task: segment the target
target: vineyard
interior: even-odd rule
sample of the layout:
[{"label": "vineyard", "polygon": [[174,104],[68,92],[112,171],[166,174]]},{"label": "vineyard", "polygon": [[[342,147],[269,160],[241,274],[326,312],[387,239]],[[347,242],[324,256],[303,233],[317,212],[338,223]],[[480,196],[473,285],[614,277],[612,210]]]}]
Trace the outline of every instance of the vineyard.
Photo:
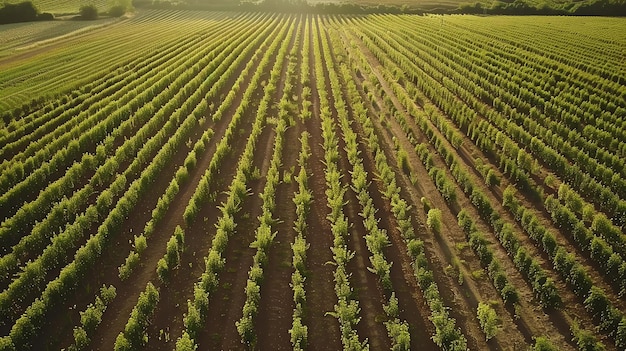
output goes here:
[{"label": "vineyard", "polygon": [[7,27],[14,37],[0,37],[0,217],[0,350],[204,350],[209,349],[308,350],[626,350],[626,20],[618,18],[514,17],[378,15],[369,16],[144,10],[129,18],[88,27],[58,28],[57,38],[37,24]]},{"label": "vineyard", "polygon": [[[111,2],[107,0],[32,0],[32,2],[40,11],[53,13],[57,15],[76,14],[81,6],[90,5],[94,5],[101,11],[106,11],[110,5]],[[5,0],[4,3],[17,3],[22,2],[22,0]]]}]

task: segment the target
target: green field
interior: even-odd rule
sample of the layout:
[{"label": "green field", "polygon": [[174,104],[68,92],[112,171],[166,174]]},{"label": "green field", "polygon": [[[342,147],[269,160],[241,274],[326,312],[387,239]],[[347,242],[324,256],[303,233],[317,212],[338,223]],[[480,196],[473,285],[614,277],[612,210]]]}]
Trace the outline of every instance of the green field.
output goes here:
[{"label": "green field", "polygon": [[59,21],[0,26],[0,334],[0,350],[251,350],[625,350],[626,341],[626,18],[433,15],[340,15],[160,10],[140,9],[128,17],[91,22]]},{"label": "green field", "polygon": [[95,30],[120,20],[116,18],[104,18],[94,21],[72,21],[68,20],[60,21],[48,21],[33,23],[19,23],[3,25],[3,35],[0,39],[0,57],[8,56],[21,53],[36,46],[41,47],[66,38],[68,36],[76,36],[92,30]]},{"label": "green field", "polygon": [[[56,15],[71,14],[77,14],[81,6],[94,4],[101,11],[106,11],[110,6],[110,0],[32,0],[32,3],[42,12],[48,12]],[[17,3],[22,2],[22,0],[9,0],[4,3]]]}]

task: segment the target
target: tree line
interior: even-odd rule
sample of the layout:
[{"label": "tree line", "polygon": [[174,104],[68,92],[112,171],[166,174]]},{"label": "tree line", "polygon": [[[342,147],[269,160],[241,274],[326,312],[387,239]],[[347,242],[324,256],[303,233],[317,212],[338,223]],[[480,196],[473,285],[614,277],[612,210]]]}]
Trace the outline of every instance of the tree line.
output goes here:
[{"label": "tree line", "polygon": [[626,16],[626,0],[587,0],[562,4],[541,2],[537,4],[527,0],[499,1],[489,4],[479,1],[471,3],[463,3],[457,7],[427,9],[414,6],[390,4],[381,4],[373,5],[345,2],[328,2],[311,4],[304,0],[266,0],[259,2],[254,2],[247,0],[219,0],[215,1],[199,0],[189,0],[175,3],[165,0],[133,0],[133,6],[137,7],[171,9],[235,10],[248,11],[297,12],[328,14],[368,14],[375,13],[398,14],[422,14],[426,13],[445,14],[484,14],[507,15],[570,15],[593,16]]},{"label": "tree line", "polygon": [[0,24],[4,24],[35,21],[44,21],[53,19],[53,15],[49,13],[41,13],[31,1],[27,1],[14,4],[7,3],[0,7]]},{"label": "tree line", "polygon": [[536,4],[523,0],[516,0],[512,2],[497,1],[490,5],[480,2],[462,4],[453,13],[470,14],[485,14],[508,15],[566,15],[589,16],[626,16],[626,0],[589,0],[578,3],[574,2],[563,4],[551,4],[543,2]]}]

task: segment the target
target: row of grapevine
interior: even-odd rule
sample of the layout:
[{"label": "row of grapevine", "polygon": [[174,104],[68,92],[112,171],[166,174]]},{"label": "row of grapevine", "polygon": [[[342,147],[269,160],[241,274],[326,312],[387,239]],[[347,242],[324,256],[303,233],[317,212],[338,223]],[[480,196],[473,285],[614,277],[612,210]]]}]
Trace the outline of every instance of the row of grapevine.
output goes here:
[{"label": "row of grapevine", "polygon": [[[323,40],[325,58],[329,72],[330,83],[334,101],[334,106],[337,112],[340,126],[342,133],[348,160],[353,169],[349,171],[352,189],[355,193],[361,207],[359,214],[362,218],[366,232],[364,236],[371,255],[369,259],[372,266],[367,269],[376,274],[380,283],[389,296],[388,304],[383,307],[389,320],[384,322],[392,343],[392,350],[410,350],[410,334],[407,322],[399,319],[398,312],[398,301],[395,295],[390,275],[391,263],[385,257],[383,249],[390,244],[386,230],[379,227],[378,220],[375,215],[376,209],[369,193],[368,174],[359,155],[357,135],[352,128],[348,115],[348,110],[340,89],[341,84],[328,45]],[[339,48],[335,32],[331,32],[331,40],[335,49]]]},{"label": "row of grapevine", "polygon": [[162,220],[170,205],[182,186],[187,182],[190,173],[195,166],[197,155],[201,155],[205,150],[210,139],[213,134],[213,130],[209,128],[203,132],[202,136],[196,143],[185,159],[184,163],[177,170],[165,191],[157,201],[156,207],[152,211],[151,218],[146,224],[142,233],[138,236],[134,236],[133,243],[133,248],[122,265],[118,268],[120,280],[126,280],[139,262],[140,256],[147,247],[147,239],[154,233],[156,226],[160,220]]},{"label": "row of grapevine", "polygon": [[[522,259],[523,256],[525,256],[525,255],[519,256],[521,255],[515,255],[516,259],[517,262],[515,263],[519,262],[520,264],[524,262],[527,262],[526,259]],[[522,265],[526,265],[525,263]],[[452,165],[451,168],[452,170]],[[454,170],[453,173],[454,175]],[[526,267],[528,267],[527,265]],[[618,322],[619,324],[619,321]]]},{"label": "row of grapevine", "polygon": [[67,349],[70,351],[76,351],[85,350],[90,342],[90,338],[95,330],[101,322],[103,313],[105,312],[108,306],[116,296],[116,288],[112,285],[108,287],[104,286],[100,287],[100,296],[96,296],[94,303],[88,305],[85,311],[81,312],[80,315],[81,325],[73,329],[74,343]]},{"label": "row of grapevine", "polygon": [[308,327],[302,323],[305,311],[306,295],[304,284],[306,273],[306,252],[309,246],[306,241],[307,229],[307,223],[306,219],[313,200],[313,196],[311,191],[308,186],[307,165],[310,155],[310,148],[308,143],[309,135],[307,132],[303,132],[300,139],[301,147],[298,162],[300,169],[298,174],[295,178],[298,184],[298,191],[294,194],[293,201],[296,207],[296,211],[297,217],[294,223],[294,229],[296,233],[296,237],[292,245],[293,256],[292,263],[294,270],[291,277],[291,284],[293,292],[293,297],[295,305],[292,318],[292,327],[290,330],[291,341],[294,351],[305,349],[307,345]]},{"label": "row of grapevine", "polygon": [[[157,226],[164,216],[179,190],[187,181],[190,173],[195,166],[198,156],[200,156],[206,147],[210,137],[213,135],[212,129],[207,129],[197,142],[175,174],[164,194],[159,199],[155,207],[152,212],[152,218],[147,222],[141,235],[135,238],[135,249],[129,253],[124,264],[119,267],[120,277],[125,280],[131,272],[134,266],[138,264],[140,254],[145,248],[146,239],[151,236]],[[237,45],[235,49],[222,51],[229,54],[225,59],[218,56],[215,62],[219,62],[219,66],[215,69],[211,70],[211,74],[205,82],[203,86],[209,89],[205,96],[206,99],[214,99],[231,75],[224,72],[240,66],[255,46],[253,40],[254,36],[248,36],[247,39],[240,42],[235,41],[229,44],[231,46]],[[223,102],[220,108],[225,105],[228,106],[234,101],[228,100]],[[236,124],[231,123],[228,128],[231,129],[236,128]],[[246,71],[253,67],[249,63],[246,67]],[[198,94],[204,94],[203,89],[195,93]],[[257,29],[259,27],[251,27],[250,31]],[[207,106],[203,106],[203,111],[207,109]],[[235,123],[239,120],[232,119]],[[251,59],[250,63],[256,61]],[[253,55],[257,56],[258,51]]]},{"label": "row of grapevine", "polygon": [[[407,248],[407,252],[412,261],[415,276],[425,298],[431,310],[430,319],[435,327],[435,335],[431,338],[440,347],[447,350],[467,350],[467,341],[460,329],[455,326],[456,322],[450,315],[442,299],[424,250],[424,242],[418,239],[414,231],[413,222],[408,202],[401,195],[401,190],[396,181],[396,173],[389,164],[384,151],[380,145],[376,130],[362,102],[358,97],[359,93],[354,83],[350,78],[350,72],[347,67],[342,66],[340,71],[348,85],[348,94],[351,98],[350,102],[357,120],[366,135],[367,144],[374,157],[377,173],[385,187],[382,195],[391,202],[391,209]],[[394,305],[391,298],[387,309]]]},{"label": "row of grapevine", "polygon": [[[182,128],[178,129],[174,138],[167,143],[166,147],[161,149],[150,165],[142,172],[141,177],[135,180],[127,192],[118,202],[115,209],[113,209],[98,230],[98,234],[89,239],[85,245],[77,251],[76,260],[61,271],[61,275],[49,283],[41,298],[36,300],[35,304],[28,308],[23,317],[18,320],[14,326],[10,337],[16,345],[20,345],[25,342],[21,335],[24,327],[30,328],[28,323],[51,309],[50,305],[59,303],[58,297],[67,295],[67,293],[61,293],[62,289],[70,291],[75,287],[80,275],[84,273],[94,259],[100,253],[110,234],[114,234],[115,228],[119,228],[122,213],[128,212],[138,200],[140,193],[144,193],[154,176],[166,165],[166,161],[181,144],[197,122],[197,112],[189,113]],[[189,103],[185,108],[179,109],[177,114],[173,115],[170,123],[182,120],[178,117],[184,113],[191,112]],[[148,150],[154,149],[157,144],[146,144]],[[160,140],[168,134],[159,134]],[[138,157],[136,161],[144,160],[144,157]]]},{"label": "row of grapevine", "polygon": [[[309,186],[308,164],[311,153],[309,143],[310,133],[305,131],[300,134],[300,150],[298,160],[299,171],[295,178],[299,189],[294,193],[293,200],[295,207],[296,217],[293,228],[296,234],[294,241],[291,245],[292,251],[292,264],[294,271],[291,276],[291,285],[293,293],[293,300],[295,305],[292,316],[292,326],[289,330],[290,340],[294,351],[301,351],[306,349],[308,342],[308,327],[304,322],[307,296],[306,298],[305,282],[307,271],[307,251],[310,245],[306,239],[308,228],[307,217],[313,202],[313,194]],[[302,85],[300,117],[303,121],[311,117],[311,108],[310,69],[309,64],[310,46],[309,35],[310,31],[309,16],[299,20],[303,23],[303,38],[300,68],[300,81]]]},{"label": "row of grapevine", "polygon": [[[208,167],[202,177],[184,212],[184,220],[188,223],[194,220],[199,210],[199,205],[211,197],[211,185],[220,168],[220,165],[228,154],[233,141],[245,112],[249,108],[252,101],[252,96],[255,91],[256,86],[260,83],[264,70],[270,63],[271,57],[267,52],[273,52],[276,48],[278,44],[272,43],[261,60],[259,67],[252,78],[247,90],[243,94],[242,102],[237,108],[222,139],[220,141]],[[277,31],[279,27],[267,27],[264,32],[270,33],[270,30]],[[256,40],[260,40],[264,36],[259,36]]]},{"label": "row of grapevine", "polygon": [[[260,292],[264,274],[264,268],[269,260],[268,251],[277,234],[274,230],[275,221],[274,217],[276,188],[281,180],[279,171],[283,157],[284,137],[289,121],[288,101],[291,97],[292,79],[295,67],[290,64],[287,70],[287,76],[282,91],[277,113],[278,119],[275,123],[274,149],[270,161],[269,168],[265,176],[265,185],[260,197],[262,199],[261,214],[258,218],[259,224],[255,231],[255,238],[249,247],[258,249],[253,257],[253,263],[248,272],[248,278],[245,289],[246,299],[242,308],[242,317],[235,324],[243,344],[248,348],[254,349],[256,344],[255,320],[258,312],[261,296]],[[267,86],[269,91],[273,92],[280,76],[284,62],[287,58],[287,50],[293,36],[299,34],[300,27],[291,22],[289,32],[279,49],[274,67],[270,73],[270,80]],[[293,55],[295,44],[289,54]]]},{"label": "row of grapevine", "polygon": [[317,91],[320,103],[320,114],[323,142],[325,166],[324,175],[326,183],[326,204],[331,212],[326,216],[331,225],[331,230],[333,238],[333,245],[331,249],[333,255],[335,290],[337,300],[332,315],[338,319],[340,325],[341,341],[344,349],[357,350],[369,350],[368,339],[361,341],[357,332],[356,327],[360,320],[359,315],[360,311],[359,302],[354,296],[350,284],[350,275],[347,271],[347,264],[354,256],[354,252],[350,251],[346,242],[349,225],[348,219],[343,212],[347,187],[341,180],[341,172],[338,165],[339,154],[338,147],[338,140],[335,130],[335,126],[330,109],[329,97],[326,88],[322,50],[320,42],[324,34],[317,21],[313,21],[313,50],[315,58],[315,71],[318,87]]},{"label": "row of grapevine", "polygon": [[[266,116],[270,100],[276,88],[277,75],[274,75],[273,80],[265,86],[263,97],[259,104],[251,133],[248,139],[244,152],[239,161],[235,176],[228,189],[227,198],[220,207],[221,215],[216,224],[217,229],[212,241],[211,247],[205,259],[205,270],[200,279],[194,286],[194,299],[187,302],[188,310],[184,318],[185,329],[182,336],[177,340],[177,350],[193,349],[196,344],[197,334],[201,331],[208,309],[209,302],[212,294],[219,285],[219,274],[224,266],[226,258],[222,256],[228,243],[229,237],[234,234],[236,225],[234,216],[240,209],[244,197],[248,195],[247,182],[252,171],[252,162],[256,143],[266,122]],[[280,27],[280,33],[274,38],[263,59],[268,61],[278,48],[281,43],[280,39],[286,35],[290,22],[283,19]],[[274,66],[280,68],[280,63],[277,59]]]},{"label": "row of grapevine", "polygon": [[145,291],[140,294],[137,303],[133,309],[123,332],[118,335],[114,347],[114,351],[127,351],[139,349],[147,340],[146,330],[149,320],[157,305],[159,300],[159,291],[150,281],[146,286]]}]

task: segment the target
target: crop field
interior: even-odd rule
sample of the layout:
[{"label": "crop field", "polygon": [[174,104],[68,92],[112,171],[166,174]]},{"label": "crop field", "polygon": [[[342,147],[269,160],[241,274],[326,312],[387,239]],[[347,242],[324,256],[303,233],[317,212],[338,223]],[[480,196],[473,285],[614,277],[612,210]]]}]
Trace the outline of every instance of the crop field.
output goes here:
[{"label": "crop field", "polygon": [[120,20],[116,18],[103,18],[95,21],[71,21],[67,20],[61,21],[45,21],[33,23],[19,23],[2,25],[2,35],[0,38],[0,58],[15,54],[19,54],[36,46],[42,46],[69,36],[76,36],[82,33],[97,29]]},{"label": "crop field", "polygon": [[[40,11],[52,13],[57,15],[76,14],[81,6],[90,5],[94,5],[101,11],[106,11],[110,5],[110,1],[106,0],[32,0],[32,2]],[[4,0],[3,3],[18,3],[23,0]]]},{"label": "crop field", "polygon": [[626,341],[626,19],[608,18],[370,15],[366,16],[141,10],[129,18],[79,31],[62,29],[54,41],[35,24],[10,27],[15,36],[0,39],[0,233],[0,350],[237,350],[364,350],[625,350]]}]

